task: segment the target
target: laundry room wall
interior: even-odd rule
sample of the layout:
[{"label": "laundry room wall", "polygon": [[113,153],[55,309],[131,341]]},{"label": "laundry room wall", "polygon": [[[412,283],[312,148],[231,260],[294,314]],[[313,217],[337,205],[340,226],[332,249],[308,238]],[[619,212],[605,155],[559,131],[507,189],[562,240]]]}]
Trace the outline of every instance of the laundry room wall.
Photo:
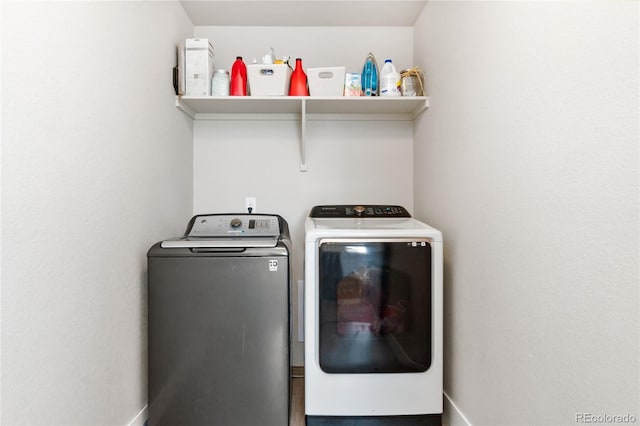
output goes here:
[{"label": "laundry room wall", "polygon": [[192,120],[176,111],[171,79],[176,43],[192,34],[192,25],[178,2],[2,2],[1,6],[2,104],[1,331],[1,423],[9,425],[109,425],[143,424],[146,399],[146,252],[153,242],[181,232],[192,211]]},{"label": "laundry room wall", "polygon": [[417,217],[443,230],[445,253],[445,378],[449,425],[584,424],[579,415],[635,416],[639,420],[639,308],[639,219],[638,2],[429,2],[415,26],[415,61],[424,65],[431,106],[415,123],[415,206]]},{"label": "laundry room wall", "polygon": [[[257,197],[257,212],[280,214],[289,222],[293,240],[294,290],[293,307],[294,365],[303,365],[303,345],[298,341],[298,280],[302,280],[304,228],[304,220],[312,206],[320,204],[393,203],[413,209],[413,123],[409,121],[308,121],[306,130],[308,171],[300,172],[300,122],[296,119],[244,121],[225,118],[221,120],[195,120],[194,125],[194,213],[227,212],[244,211],[245,196]],[[237,55],[243,56],[247,62],[266,53],[272,46],[277,56],[302,57],[304,68],[323,66],[347,66],[347,72],[360,72],[366,55],[372,50],[380,64],[389,57],[401,68],[413,63],[413,27],[201,27],[195,26],[193,35],[212,39],[217,67],[229,69]]]}]

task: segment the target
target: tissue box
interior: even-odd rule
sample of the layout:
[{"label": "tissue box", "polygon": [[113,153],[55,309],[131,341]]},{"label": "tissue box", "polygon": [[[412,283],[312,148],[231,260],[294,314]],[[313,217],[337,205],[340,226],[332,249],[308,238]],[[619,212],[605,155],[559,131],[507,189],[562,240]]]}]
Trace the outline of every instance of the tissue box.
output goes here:
[{"label": "tissue box", "polygon": [[343,96],[343,91],[344,87],[346,67],[322,67],[318,68],[307,68],[310,97],[327,96],[332,97]]},{"label": "tissue box", "polygon": [[287,64],[248,64],[247,69],[248,84],[250,96],[284,96],[288,95],[291,74],[291,70]]},{"label": "tissue box", "polygon": [[207,39],[185,39],[185,96],[207,96],[211,95],[211,84],[214,68],[214,53],[212,43]]}]

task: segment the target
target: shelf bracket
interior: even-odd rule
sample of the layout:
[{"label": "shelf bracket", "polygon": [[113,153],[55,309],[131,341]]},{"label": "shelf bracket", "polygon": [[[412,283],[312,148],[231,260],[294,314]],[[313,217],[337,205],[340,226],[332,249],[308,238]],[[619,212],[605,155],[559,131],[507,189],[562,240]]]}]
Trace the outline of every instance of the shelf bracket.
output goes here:
[{"label": "shelf bracket", "polygon": [[188,106],[182,102],[179,96],[176,96],[176,106],[186,114],[192,119],[196,119],[196,115],[195,111]]},{"label": "shelf bracket", "polygon": [[306,103],[305,99],[301,99],[301,124],[300,147],[300,171],[305,172],[308,170],[306,160]]},{"label": "shelf bracket", "polygon": [[413,120],[419,116],[421,114],[427,109],[429,108],[430,104],[430,98],[427,96],[423,104],[418,108],[411,113],[411,119]]}]

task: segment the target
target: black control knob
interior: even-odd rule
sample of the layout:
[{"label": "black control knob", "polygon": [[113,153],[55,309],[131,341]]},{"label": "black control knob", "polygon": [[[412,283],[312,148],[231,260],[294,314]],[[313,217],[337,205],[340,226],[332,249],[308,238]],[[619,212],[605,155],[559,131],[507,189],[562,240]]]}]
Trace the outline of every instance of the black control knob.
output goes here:
[{"label": "black control knob", "polygon": [[237,228],[241,226],[242,225],[242,221],[238,218],[235,218],[230,221],[230,226],[233,228]]}]

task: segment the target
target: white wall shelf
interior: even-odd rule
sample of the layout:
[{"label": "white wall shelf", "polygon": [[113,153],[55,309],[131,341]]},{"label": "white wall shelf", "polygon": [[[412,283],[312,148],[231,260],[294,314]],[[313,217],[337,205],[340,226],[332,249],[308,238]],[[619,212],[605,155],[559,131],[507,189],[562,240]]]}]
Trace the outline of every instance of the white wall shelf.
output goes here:
[{"label": "white wall shelf", "polygon": [[429,97],[313,97],[284,96],[280,97],[247,97],[176,97],[176,106],[195,120],[300,120],[301,125],[300,148],[301,171],[307,171],[305,130],[307,121],[320,120],[411,121],[429,107]]}]

